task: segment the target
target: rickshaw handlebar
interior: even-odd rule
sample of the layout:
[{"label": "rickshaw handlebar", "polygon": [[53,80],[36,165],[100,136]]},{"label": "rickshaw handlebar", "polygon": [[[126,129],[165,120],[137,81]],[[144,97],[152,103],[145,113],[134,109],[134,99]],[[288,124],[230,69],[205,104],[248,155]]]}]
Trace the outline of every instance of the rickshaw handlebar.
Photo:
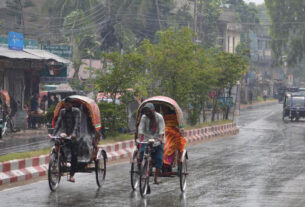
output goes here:
[{"label": "rickshaw handlebar", "polygon": [[69,136],[63,137],[59,135],[55,135],[55,136],[50,134],[48,135],[50,139],[56,140],[57,139],[61,139],[72,140],[72,136]]},{"label": "rickshaw handlebar", "polygon": [[135,140],[136,144],[147,144],[151,143],[151,142],[155,144],[159,144],[161,142],[159,141],[155,141],[155,139],[149,139],[149,141],[140,141],[137,139]]}]

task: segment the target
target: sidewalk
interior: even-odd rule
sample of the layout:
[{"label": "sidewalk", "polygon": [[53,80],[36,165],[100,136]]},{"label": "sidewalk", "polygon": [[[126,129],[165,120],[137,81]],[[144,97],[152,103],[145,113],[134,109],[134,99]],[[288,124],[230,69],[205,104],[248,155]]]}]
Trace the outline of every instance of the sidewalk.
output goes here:
[{"label": "sidewalk", "polygon": [[266,101],[254,102],[251,104],[241,104],[240,106],[240,110],[245,109],[251,108],[257,106],[271,105],[274,104],[278,103],[278,100],[268,100]]}]

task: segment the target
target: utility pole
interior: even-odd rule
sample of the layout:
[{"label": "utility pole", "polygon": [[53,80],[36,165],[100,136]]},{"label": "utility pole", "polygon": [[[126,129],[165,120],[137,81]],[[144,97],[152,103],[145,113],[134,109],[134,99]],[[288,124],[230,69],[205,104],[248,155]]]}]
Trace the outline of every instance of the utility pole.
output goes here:
[{"label": "utility pole", "polygon": [[194,29],[193,27],[194,34],[196,37],[197,29],[197,0],[194,0]]},{"label": "utility pole", "polygon": [[161,30],[161,24],[160,17],[160,13],[158,4],[158,0],[155,0],[155,4],[156,8],[158,21],[159,25],[159,29]]},{"label": "utility pole", "polygon": [[200,15],[199,22],[199,29],[198,27],[200,39],[203,40],[202,36],[203,36],[204,33],[203,32],[202,26],[203,20],[202,10],[203,8],[203,0],[200,0],[199,9],[199,17]]},{"label": "utility pole", "polygon": [[107,15],[107,20],[109,21],[111,17],[111,0],[106,0]]}]

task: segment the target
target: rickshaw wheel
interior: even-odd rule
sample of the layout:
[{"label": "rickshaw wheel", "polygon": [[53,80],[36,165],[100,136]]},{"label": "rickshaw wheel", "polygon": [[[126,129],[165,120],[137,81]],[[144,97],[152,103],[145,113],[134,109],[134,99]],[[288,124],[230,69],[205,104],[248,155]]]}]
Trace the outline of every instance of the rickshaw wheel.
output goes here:
[{"label": "rickshaw wheel", "polygon": [[106,159],[103,155],[103,159],[97,159],[95,162],[96,181],[99,188],[100,187],[101,187],[104,183],[106,175]]},{"label": "rickshaw wheel", "polygon": [[132,161],[130,174],[131,178],[131,186],[134,192],[138,186],[139,182],[139,172],[140,174],[137,161],[137,152],[139,151],[135,151],[132,157],[133,157],[133,161]]},{"label": "rickshaw wheel", "polygon": [[59,185],[59,184],[61,177],[61,172],[60,161],[58,157],[53,153],[52,152],[50,159],[48,171],[48,180],[49,186],[51,190],[51,191],[55,191]]},{"label": "rickshaw wheel", "polygon": [[179,164],[179,170],[180,186],[181,192],[184,192],[186,190],[186,186],[187,182],[186,183],[187,173],[187,159],[183,159],[185,160]]},{"label": "rickshaw wheel", "polygon": [[140,193],[142,197],[145,197],[148,192],[149,194],[149,181],[150,175],[149,168],[150,170],[149,165],[149,163],[147,159],[144,159],[142,162],[141,168],[140,181]]}]

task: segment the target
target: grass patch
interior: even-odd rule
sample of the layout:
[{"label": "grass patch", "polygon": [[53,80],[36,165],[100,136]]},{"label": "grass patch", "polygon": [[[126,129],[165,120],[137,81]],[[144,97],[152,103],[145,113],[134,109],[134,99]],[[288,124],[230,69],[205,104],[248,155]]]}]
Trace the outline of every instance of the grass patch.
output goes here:
[{"label": "grass patch", "polygon": [[185,129],[187,130],[191,129],[195,129],[200,128],[212,126],[226,124],[233,123],[233,121],[231,120],[216,120],[218,121],[210,122],[206,122],[199,124],[198,124],[194,126],[186,125]]},{"label": "grass patch", "polygon": [[37,157],[37,156],[49,154],[51,149],[52,148],[48,147],[41,150],[32,151],[16,153],[11,153],[4,155],[0,156],[0,162],[3,162],[11,160],[20,159],[24,159],[33,157]]},{"label": "grass patch", "polygon": [[128,133],[124,134],[120,134],[116,136],[112,137],[114,136],[107,136],[106,139],[100,141],[99,144],[109,144],[117,142],[122,141],[130,140],[134,138],[134,134],[132,133]]}]

